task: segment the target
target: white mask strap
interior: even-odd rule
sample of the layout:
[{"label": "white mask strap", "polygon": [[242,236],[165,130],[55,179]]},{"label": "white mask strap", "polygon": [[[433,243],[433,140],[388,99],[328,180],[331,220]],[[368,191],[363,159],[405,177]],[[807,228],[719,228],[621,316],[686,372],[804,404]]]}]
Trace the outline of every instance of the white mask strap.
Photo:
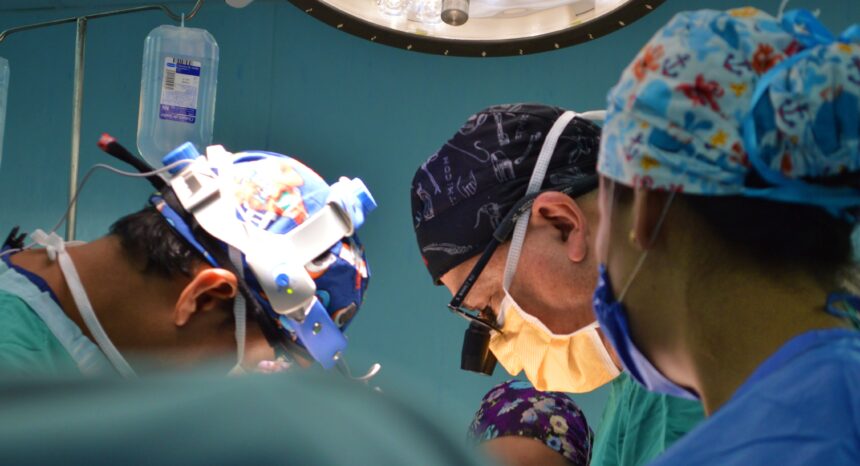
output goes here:
[{"label": "white mask strap", "polygon": [[65,248],[65,244],[61,238],[53,232],[49,235],[38,228],[31,236],[35,243],[44,246],[50,259],[58,261],[63,275],[74,301],[83,320],[98,345],[114,367],[123,377],[131,378],[137,375],[112,343],[98,320],[75,267]]},{"label": "white mask strap", "polygon": [[[245,351],[247,320],[246,302],[244,297],[239,291],[234,298],[234,304],[233,308],[235,324],[235,338],[237,346],[237,360],[236,364],[231,370],[228,375],[232,376],[245,374],[246,372],[242,366]],[[244,270],[241,251],[231,246],[228,251],[230,260],[239,274]],[[243,277],[235,277],[239,280]]]},{"label": "white mask strap", "polygon": [[646,249],[640,256],[624,287],[618,297],[618,301],[621,302],[628,291],[634,279],[638,274],[644,263],[648,255],[650,248],[655,242],[666,217],[675,195],[673,190],[669,195],[668,199],[662,210],[649,241],[649,249]]},{"label": "white mask strap", "polygon": [[604,121],[606,116],[606,110],[594,110],[593,111],[589,111],[576,115],[580,118],[585,119],[591,121]]},{"label": "white mask strap", "polygon": [[[551,128],[546,137],[538,157],[526,191],[526,196],[537,193],[542,185],[557,143],[563,131],[572,119],[579,114],[572,111],[566,111],[556,121]],[[506,263],[503,285],[505,292],[509,289],[515,274],[530,217],[530,210],[524,213],[517,221],[511,241]]]}]

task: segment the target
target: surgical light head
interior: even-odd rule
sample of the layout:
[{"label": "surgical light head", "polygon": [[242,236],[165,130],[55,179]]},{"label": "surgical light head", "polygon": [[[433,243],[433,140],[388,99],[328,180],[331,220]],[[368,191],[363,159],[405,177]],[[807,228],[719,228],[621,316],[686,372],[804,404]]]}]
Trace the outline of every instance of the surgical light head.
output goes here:
[{"label": "surgical light head", "polygon": [[[172,170],[167,189],[153,196],[151,201],[179,234],[214,266],[232,265],[241,283],[242,297],[250,307],[258,307],[256,317],[274,348],[299,346],[326,369],[334,367],[347,345],[343,332],[360,306],[370,276],[363,248],[355,233],[377,204],[361,180],[342,178],[331,186],[306,166],[291,157],[267,152],[251,151],[234,154],[219,146],[210,146],[204,155],[199,155],[191,144],[184,144],[163,158],[165,166],[187,159],[187,164]],[[242,331],[237,333],[237,341],[245,339]],[[237,321],[244,316],[244,308],[241,315],[237,310]]]}]

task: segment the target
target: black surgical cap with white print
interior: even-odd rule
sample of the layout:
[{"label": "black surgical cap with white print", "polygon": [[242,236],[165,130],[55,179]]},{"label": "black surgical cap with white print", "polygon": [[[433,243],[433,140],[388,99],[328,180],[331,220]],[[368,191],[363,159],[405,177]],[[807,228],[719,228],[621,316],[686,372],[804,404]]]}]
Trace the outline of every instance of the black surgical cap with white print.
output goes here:
[{"label": "black surgical cap with white print", "polygon": [[[540,104],[514,104],[493,106],[472,115],[460,129],[419,167],[412,181],[411,194],[413,222],[421,254],[434,282],[438,284],[440,277],[454,267],[483,251],[499,223],[516,203],[524,197],[541,148],[547,134],[564,109]],[[592,122],[576,117],[568,124],[559,138],[541,189],[546,190],[562,189],[585,177],[594,177],[600,141],[600,128]]]}]

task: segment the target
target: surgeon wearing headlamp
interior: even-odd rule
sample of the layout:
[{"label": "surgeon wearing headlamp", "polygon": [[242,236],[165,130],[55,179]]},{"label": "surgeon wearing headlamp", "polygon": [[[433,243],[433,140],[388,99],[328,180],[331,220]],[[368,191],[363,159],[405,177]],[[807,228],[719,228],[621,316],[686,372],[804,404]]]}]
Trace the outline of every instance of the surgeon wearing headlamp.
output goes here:
[{"label": "surgeon wearing headlamp", "polygon": [[621,373],[608,342],[603,339],[592,310],[592,294],[597,282],[597,257],[594,241],[598,213],[596,161],[600,140],[600,127],[591,121],[595,113],[577,114],[538,103],[494,106],[475,114],[416,171],[412,186],[413,220],[421,254],[435,283],[445,285],[454,296],[448,308],[469,322],[464,341],[461,365],[462,369],[491,374],[497,360],[512,375],[523,372],[538,390],[584,393],[611,382],[611,392],[595,442],[591,464],[643,465],[693,426],[703,416],[698,403],[664,395],[653,395]]},{"label": "surgeon wearing headlamp", "polygon": [[[777,18],[750,7],[726,12],[707,10],[678,14],[652,38],[611,91],[598,167],[601,176],[600,219],[597,247],[602,270],[594,301],[597,318],[629,374],[653,392],[700,398],[710,417],[666,452],[654,465],[837,465],[860,464],[860,332],[860,301],[851,238],[860,208],[860,24],[836,37],[808,11],[795,9]],[[671,60],[683,56],[684,64],[669,70],[644,65],[655,52]]]},{"label": "surgeon wearing headlamp", "polygon": [[234,359],[232,374],[254,369],[257,362],[281,357],[303,362],[317,362],[326,368],[344,364],[345,329],[361,305],[369,277],[364,251],[355,233],[376,204],[360,180],[343,178],[329,187],[316,173],[292,157],[255,150],[234,154],[214,145],[201,155],[189,143],[166,155],[164,173],[159,175],[109,137],[101,141],[102,148],[143,172],[157,189],[147,208],[116,221],[108,235],[86,244],[65,243],[54,233],[35,232],[28,247],[10,243],[3,251],[0,266],[0,371],[12,374],[58,375],[62,374],[133,376],[140,372],[180,368]]}]

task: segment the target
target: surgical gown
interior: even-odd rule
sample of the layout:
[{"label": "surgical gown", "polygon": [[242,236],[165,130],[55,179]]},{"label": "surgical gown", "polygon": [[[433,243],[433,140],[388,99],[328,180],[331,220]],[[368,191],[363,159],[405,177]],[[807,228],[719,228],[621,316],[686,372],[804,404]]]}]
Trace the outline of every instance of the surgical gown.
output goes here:
[{"label": "surgical gown", "polygon": [[826,465],[831,466],[860,464],[860,331],[831,329],[807,332],[791,340],[765,361],[716,413],[677,443],[653,464],[658,466],[679,465],[718,465],[722,466],[759,465]]},{"label": "surgical gown", "polygon": [[37,277],[11,265],[6,256],[0,261],[0,374],[33,375],[55,375],[71,373],[79,373],[78,366],[70,354],[44,321],[28,303],[37,303],[43,310],[66,320],[70,324],[49,288]]},{"label": "surgical gown", "polygon": [[68,464],[143,465],[215,465],[392,466],[478,466],[485,463],[460,441],[461,426],[452,422],[442,413],[429,412],[422,401],[430,397],[419,389],[402,395],[377,392],[334,374],[308,370],[266,376],[224,377],[223,373],[209,374],[192,373],[123,380],[116,378],[9,381],[0,379],[0,457],[0,464],[26,465]]},{"label": "surgical gown", "polygon": [[610,383],[610,393],[595,440],[591,462],[591,466],[637,466],[645,464],[656,457],[702,420],[704,415],[701,403],[674,397],[652,393],[636,382],[627,373],[623,373]]}]

